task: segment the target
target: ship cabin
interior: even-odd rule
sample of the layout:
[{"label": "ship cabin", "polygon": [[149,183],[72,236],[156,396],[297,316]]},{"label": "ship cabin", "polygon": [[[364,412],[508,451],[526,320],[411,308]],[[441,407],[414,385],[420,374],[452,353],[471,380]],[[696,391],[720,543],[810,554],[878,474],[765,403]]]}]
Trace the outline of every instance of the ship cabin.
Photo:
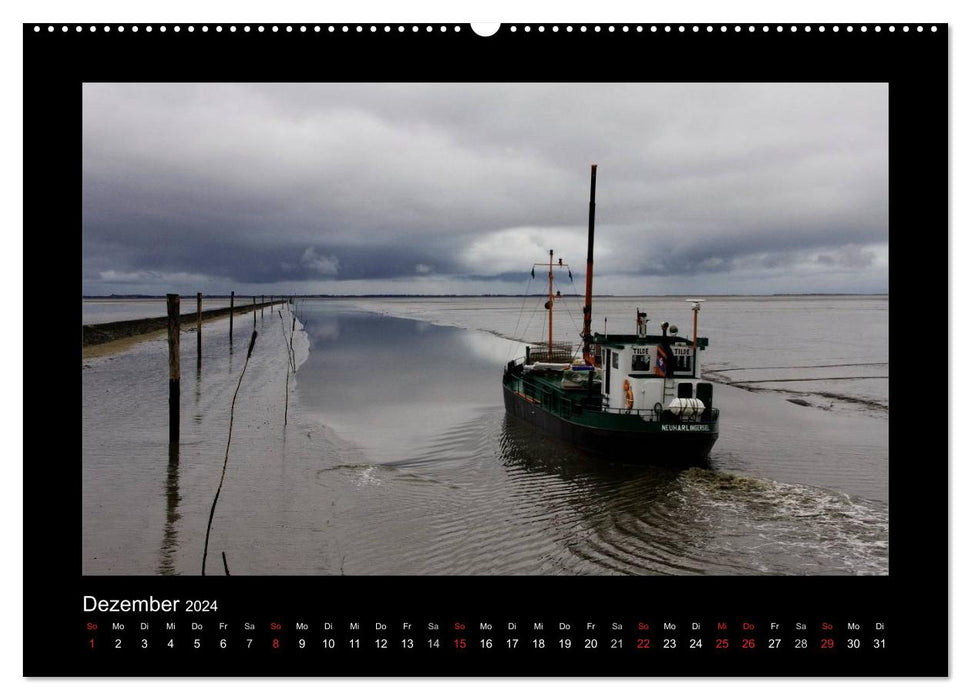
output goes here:
[{"label": "ship cabin", "polygon": [[680,419],[709,420],[712,414],[712,384],[701,379],[699,355],[708,345],[708,338],[698,337],[694,340],[676,335],[677,327],[671,327],[673,334],[668,334],[668,324],[662,325],[663,335],[651,335],[644,333],[629,335],[608,335],[595,333],[592,340],[594,355],[599,360],[602,378],[603,407],[608,410],[629,411],[660,418],[662,414],[668,413]]}]

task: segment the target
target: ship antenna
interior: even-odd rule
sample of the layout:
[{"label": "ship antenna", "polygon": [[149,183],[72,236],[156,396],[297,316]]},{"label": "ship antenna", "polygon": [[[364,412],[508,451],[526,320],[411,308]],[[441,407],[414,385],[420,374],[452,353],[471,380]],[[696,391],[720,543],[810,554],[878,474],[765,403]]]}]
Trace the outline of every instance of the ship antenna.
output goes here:
[{"label": "ship antenna", "polygon": [[597,164],[591,164],[591,177],[589,211],[587,261],[585,295],[585,300],[583,310],[584,317],[583,334],[583,353],[584,361],[589,365],[595,364],[594,358],[590,357],[591,333],[592,302],[593,257],[594,241],[595,199]]}]

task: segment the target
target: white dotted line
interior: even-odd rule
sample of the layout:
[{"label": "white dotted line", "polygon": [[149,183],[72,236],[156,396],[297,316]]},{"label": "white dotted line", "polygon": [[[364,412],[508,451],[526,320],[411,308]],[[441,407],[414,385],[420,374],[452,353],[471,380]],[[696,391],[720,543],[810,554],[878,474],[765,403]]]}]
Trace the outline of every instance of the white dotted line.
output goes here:
[{"label": "white dotted line", "polygon": [[[732,31],[739,33],[747,32],[752,33],[758,32],[769,33],[774,29],[777,33],[785,32],[784,25],[721,25],[717,27],[710,25],[651,25],[646,29],[653,33],[660,31],[667,33],[675,31],[682,33],[690,32],[694,33],[719,31],[725,33]],[[868,29],[868,25],[821,25],[814,27],[806,25],[803,31],[822,33],[829,31],[836,33],[843,31],[851,34],[855,29],[865,33]],[[564,29],[569,33],[576,31],[583,33],[590,31],[600,32],[605,28],[600,25],[566,25]],[[904,32],[909,32],[912,25],[870,25],[873,31],[880,32],[884,28],[894,33],[898,27]],[[625,33],[632,31],[640,33],[645,31],[644,25],[621,25],[618,30]],[[512,33],[519,31],[528,32],[532,30],[532,25],[511,25],[506,28]],[[618,27],[608,24],[605,29],[609,32],[616,32]],[[923,32],[926,28],[922,25],[915,26],[916,32]],[[930,24],[930,32],[937,32],[939,27]],[[789,28],[791,32],[798,32],[798,27],[794,25]],[[560,31],[560,27],[555,25],[550,28],[554,32]],[[535,28],[541,32],[545,31],[545,27],[541,25]]]},{"label": "white dotted line", "polygon": [[[779,34],[787,28],[783,25],[651,25],[646,29],[653,33],[660,31],[670,33],[675,30],[679,33],[721,32],[752,33],[759,31],[767,33],[774,29]],[[548,27],[544,25],[511,25],[506,28],[511,33],[536,31],[542,33],[547,31],[571,33],[575,31],[600,33],[605,29],[609,34],[617,31],[642,33],[646,30],[644,25],[605,25],[555,25]],[[416,34],[423,29],[427,34],[437,30],[441,33],[449,32],[450,25],[326,25],[326,32],[359,33],[396,32],[403,33],[410,31]],[[920,33],[925,31],[925,25],[821,25],[815,26],[803,25],[804,32],[833,33],[858,31],[865,33],[871,30],[878,33],[884,30],[894,33],[899,29],[906,34],[913,28]],[[142,31],[149,33],[156,31],[164,33],[170,30],[178,34],[184,28],[180,25],[166,25],[152,26],[128,25],[127,30],[135,33]],[[325,29],[320,25],[282,25],[283,31],[305,33],[309,32],[320,33]],[[104,25],[100,30],[105,33],[126,31],[126,25]],[[236,33],[239,28],[235,25],[215,25],[211,28],[218,33],[225,31]],[[245,34],[252,31],[265,32],[267,27],[263,25],[244,25],[240,28]],[[69,25],[46,25],[47,32],[53,33],[59,28],[63,34],[72,30]],[[269,25],[269,30],[277,34],[281,29],[281,25]],[[46,29],[42,25],[34,25],[33,32],[40,33]],[[185,30],[191,33],[196,31],[196,25],[186,25]],[[456,33],[462,31],[461,25],[451,25],[451,30]],[[87,29],[92,33],[100,31],[98,26],[90,25]],[[211,31],[208,24],[197,28],[204,33]],[[792,34],[799,30],[799,26],[791,25],[787,27]],[[76,33],[81,33],[84,28],[76,24],[73,28]],[[929,25],[929,31],[938,32],[938,25]]]},{"label": "white dotted line", "polygon": [[[393,27],[389,25],[327,25],[326,30],[332,33],[336,31],[361,33],[365,31],[376,33],[382,30],[387,33],[393,31]],[[325,29],[320,25],[283,25],[282,30],[289,33],[296,31],[303,33],[310,31],[320,33]],[[123,33],[127,30],[125,25],[106,25],[99,27],[91,24],[88,28],[90,32],[110,33],[114,31]],[[463,30],[460,25],[425,25],[424,30],[429,33],[437,30],[442,34],[450,30],[457,33]],[[263,32],[268,29],[273,32],[281,32],[281,25],[272,25],[268,27],[263,25],[242,25],[241,30],[247,33],[252,31]],[[212,30],[218,32],[228,31],[233,33],[241,29],[234,25],[225,26],[221,25],[202,25],[198,30],[206,33]],[[155,26],[129,25],[127,29],[135,33],[141,30],[149,33],[156,30]],[[177,33],[183,31],[183,25],[159,25],[157,31],[164,32],[171,30]],[[194,25],[186,25],[184,31],[195,32],[198,28]],[[44,31],[44,26],[34,25],[33,30],[36,34]],[[46,31],[53,33],[58,28],[54,25],[46,25]],[[412,24],[409,29],[413,32],[419,32],[422,27]],[[61,25],[60,30],[67,33],[71,27],[67,25]],[[79,25],[74,27],[76,32],[83,32],[83,27]],[[404,25],[396,27],[399,32],[406,32]]]}]

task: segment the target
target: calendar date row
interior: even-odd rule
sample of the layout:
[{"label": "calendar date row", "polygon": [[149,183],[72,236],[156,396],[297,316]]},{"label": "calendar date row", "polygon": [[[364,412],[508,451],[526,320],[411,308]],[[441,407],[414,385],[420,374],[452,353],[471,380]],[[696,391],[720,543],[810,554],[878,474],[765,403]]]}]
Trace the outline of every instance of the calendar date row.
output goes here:
[{"label": "calendar date row", "polygon": [[736,639],[721,637],[710,639],[699,637],[678,638],[674,637],[651,638],[597,637],[559,637],[555,638],[485,637],[474,639],[463,637],[442,638],[436,637],[367,638],[355,637],[342,638],[330,637],[317,638],[301,637],[286,639],[279,637],[260,638],[256,637],[162,637],[157,639],[148,637],[109,637],[100,642],[95,636],[87,639],[87,645],[91,650],[105,646],[110,649],[188,648],[197,650],[208,648],[225,650],[230,648],[245,649],[350,650],[374,649],[379,651],[399,648],[404,650],[421,649],[435,650],[450,649],[461,651],[472,649],[543,650],[600,649],[621,650],[625,649],[702,650],[709,647],[721,652],[734,648],[753,651],[757,649],[780,650],[787,648],[795,650],[833,650],[840,648],[855,650],[866,648],[881,650],[886,648],[886,637],[847,637],[839,641],[832,636],[813,639],[805,637],[784,638],[780,637],[759,638],[751,637]]}]

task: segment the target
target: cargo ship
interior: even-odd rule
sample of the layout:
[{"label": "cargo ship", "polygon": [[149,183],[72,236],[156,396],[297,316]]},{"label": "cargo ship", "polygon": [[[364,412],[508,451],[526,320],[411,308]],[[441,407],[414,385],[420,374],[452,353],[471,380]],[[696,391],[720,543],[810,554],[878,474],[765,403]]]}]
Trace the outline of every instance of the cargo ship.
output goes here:
[{"label": "cargo ship", "polygon": [[576,348],[570,343],[553,341],[553,307],[563,301],[554,291],[554,269],[568,268],[561,259],[554,263],[554,250],[550,250],[549,261],[535,264],[532,272],[546,266],[549,284],[546,304],[548,338],[525,346],[525,355],[505,364],[502,381],[506,412],[563,441],[617,462],[637,464],[671,463],[698,464],[706,461],[719,433],[719,409],[713,405],[713,385],[701,379],[700,355],[708,346],[708,338],[698,336],[698,316],[703,299],[687,299],[693,314],[693,332],[691,338],[680,335],[677,327],[665,321],[658,324],[657,332],[651,332],[646,310],[632,309],[632,325],[630,334],[591,333],[595,203],[597,165],[591,166],[591,176],[582,342]]}]

